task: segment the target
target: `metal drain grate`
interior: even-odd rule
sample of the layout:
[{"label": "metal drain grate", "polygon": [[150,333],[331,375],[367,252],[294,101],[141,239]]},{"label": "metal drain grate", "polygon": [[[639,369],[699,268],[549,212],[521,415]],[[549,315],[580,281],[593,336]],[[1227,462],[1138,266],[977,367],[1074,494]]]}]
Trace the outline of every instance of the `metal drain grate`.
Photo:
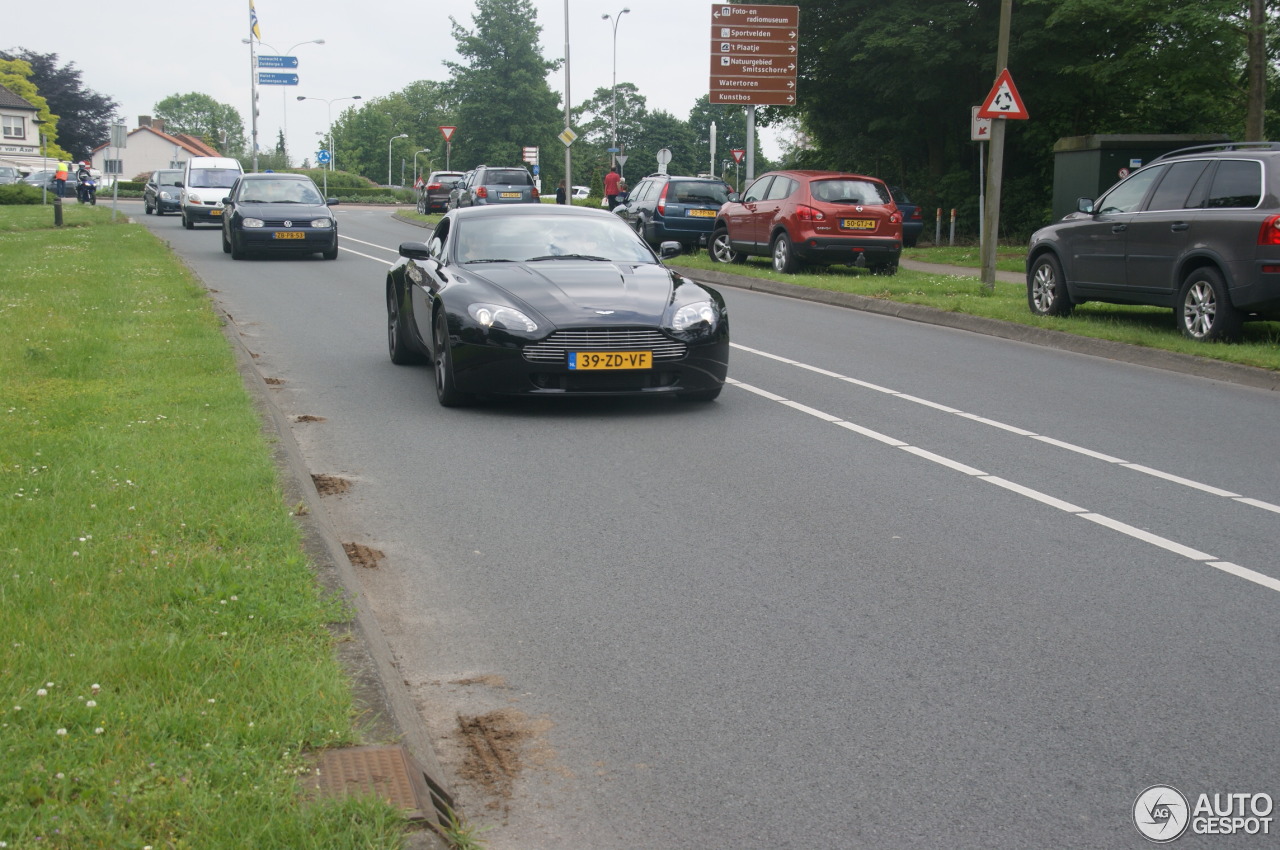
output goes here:
[{"label": "metal drain grate", "polygon": [[308,787],[315,795],[336,798],[352,796],[375,795],[403,811],[411,821],[429,820],[437,824],[447,823],[447,813],[453,809],[453,800],[418,767],[406,750],[400,746],[369,746],[324,751],[318,755],[315,770],[308,779]]}]

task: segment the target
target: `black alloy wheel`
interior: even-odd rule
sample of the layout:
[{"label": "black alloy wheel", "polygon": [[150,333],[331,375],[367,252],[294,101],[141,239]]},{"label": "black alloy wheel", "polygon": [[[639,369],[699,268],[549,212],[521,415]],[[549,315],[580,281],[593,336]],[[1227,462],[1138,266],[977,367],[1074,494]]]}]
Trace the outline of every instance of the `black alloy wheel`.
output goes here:
[{"label": "black alloy wheel", "polygon": [[393,281],[388,280],[386,290],[386,299],[388,338],[388,351],[390,359],[395,365],[413,365],[425,362],[425,358],[411,340],[402,308],[401,296]]},{"label": "black alloy wheel", "polygon": [[442,307],[437,314],[434,326],[434,369],[437,398],[442,407],[458,407],[469,403],[469,396],[458,391],[455,383],[450,345],[450,339],[446,312]]},{"label": "black alloy wheel", "polygon": [[1032,313],[1041,316],[1064,317],[1070,314],[1074,307],[1067,292],[1061,265],[1054,255],[1047,253],[1040,255],[1033,263],[1027,285],[1028,306]]}]

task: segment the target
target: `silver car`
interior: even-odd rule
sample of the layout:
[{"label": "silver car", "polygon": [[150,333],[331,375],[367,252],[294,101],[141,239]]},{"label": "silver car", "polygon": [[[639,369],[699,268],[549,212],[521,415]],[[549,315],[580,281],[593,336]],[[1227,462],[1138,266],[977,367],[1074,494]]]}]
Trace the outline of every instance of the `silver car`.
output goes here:
[{"label": "silver car", "polygon": [[450,198],[455,207],[479,206],[497,204],[530,203],[540,203],[540,194],[529,171],[522,167],[492,167],[481,165],[472,172],[456,195],[456,201]]}]

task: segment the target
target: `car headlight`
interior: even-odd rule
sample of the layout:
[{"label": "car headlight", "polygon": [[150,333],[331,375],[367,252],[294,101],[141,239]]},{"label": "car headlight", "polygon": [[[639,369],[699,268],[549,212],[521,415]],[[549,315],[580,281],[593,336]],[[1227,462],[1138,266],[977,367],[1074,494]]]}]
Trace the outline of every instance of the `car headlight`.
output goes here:
[{"label": "car headlight", "polygon": [[241,219],[242,226],[248,228],[260,228],[264,226],[264,221],[256,218],[246,218]]},{"label": "car headlight", "polygon": [[468,311],[474,320],[486,328],[495,328],[532,333],[537,330],[537,324],[521,312],[513,308],[501,305],[477,303],[468,306]]},{"label": "car headlight", "polygon": [[712,335],[720,323],[721,314],[717,305],[710,301],[700,301],[680,306],[672,316],[670,328],[675,335],[689,339]]},{"label": "car headlight", "polygon": [[328,218],[317,218],[312,221],[311,226],[315,228],[328,228],[332,226],[332,221]]},{"label": "car headlight", "polygon": [[187,201],[190,203],[197,204],[201,203],[199,195],[193,192],[189,192],[187,195]]},{"label": "car headlight", "polygon": [[172,200],[173,198],[172,194],[167,191],[162,191],[160,194],[160,198],[164,200]]}]

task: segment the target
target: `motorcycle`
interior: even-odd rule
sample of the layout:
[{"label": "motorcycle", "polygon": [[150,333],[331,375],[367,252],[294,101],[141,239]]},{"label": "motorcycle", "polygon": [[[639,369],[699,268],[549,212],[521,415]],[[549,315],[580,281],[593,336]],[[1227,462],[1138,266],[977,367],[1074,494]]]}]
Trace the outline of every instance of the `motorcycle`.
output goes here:
[{"label": "motorcycle", "polygon": [[90,174],[83,174],[78,177],[77,196],[79,203],[88,203],[91,205],[96,205],[96,181]]}]

